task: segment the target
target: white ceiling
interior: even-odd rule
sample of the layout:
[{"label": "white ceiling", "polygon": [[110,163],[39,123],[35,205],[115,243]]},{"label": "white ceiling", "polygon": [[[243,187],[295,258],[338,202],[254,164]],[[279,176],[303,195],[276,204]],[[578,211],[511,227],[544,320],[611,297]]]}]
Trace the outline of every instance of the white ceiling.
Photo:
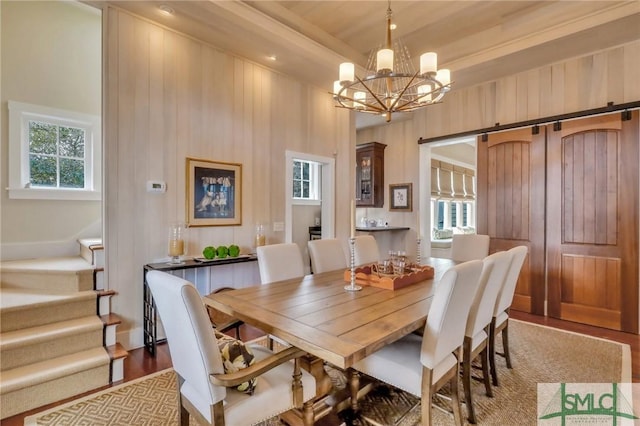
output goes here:
[{"label": "white ceiling", "polygon": [[[439,56],[439,68],[451,68],[455,89],[472,85],[640,39],[640,1],[451,1],[392,1],[393,21],[399,26],[393,33],[394,38],[401,37],[415,60],[425,51],[436,51]],[[370,52],[384,41],[387,1],[113,1],[109,2],[230,52],[330,91],[340,62],[350,61],[364,67]],[[167,16],[159,11],[162,4],[174,9],[173,15]],[[276,61],[269,59],[274,54]]]}]

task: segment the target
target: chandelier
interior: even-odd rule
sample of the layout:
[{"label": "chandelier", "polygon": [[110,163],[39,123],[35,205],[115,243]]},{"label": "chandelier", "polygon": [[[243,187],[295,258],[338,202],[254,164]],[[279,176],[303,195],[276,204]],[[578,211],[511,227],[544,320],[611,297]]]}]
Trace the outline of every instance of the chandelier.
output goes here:
[{"label": "chandelier", "polygon": [[332,94],[337,103],[336,106],[366,113],[384,115],[387,122],[391,121],[392,112],[410,112],[422,107],[440,102],[451,86],[449,69],[437,70],[437,54],[431,51],[420,55],[420,71],[415,71],[408,49],[401,41],[391,42],[392,21],[392,11],[389,4],[386,15],[386,44],[378,50],[372,50],[367,63],[367,77],[361,78],[356,75],[354,63],[345,62],[339,65],[339,80],[335,81]]}]

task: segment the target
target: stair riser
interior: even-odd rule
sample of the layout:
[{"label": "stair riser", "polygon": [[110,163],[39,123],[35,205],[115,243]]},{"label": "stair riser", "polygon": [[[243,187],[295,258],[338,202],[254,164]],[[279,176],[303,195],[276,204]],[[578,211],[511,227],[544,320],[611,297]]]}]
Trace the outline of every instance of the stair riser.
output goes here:
[{"label": "stair riser", "polygon": [[107,295],[109,296],[100,296],[98,300],[98,314],[99,316],[103,315],[107,315],[111,313],[111,302],[110,304],[111,295]]},{"label": "stair riser", "polygon": [[10,392],[1,395],[0,400],[0,418],[4,419],[10,416],[76,395],[108,385],[109,381],[110,368],[109,363],[105,365],[93,368],[36,385]]},{"label": "stair riser", "polygon": [[29,309],[5,311],[2,312],[1,332],[5,332],[37,326],[96,314],[96,303],[95,299],[88,299],[69,301],[63,304],[55,303],[44,305],[40,305]]},{"label": "stair riser", "polygon": [[112,383],[118,382],[124,380],[124,357],[119,359],[115,359],[111,361],[111,379]]},{"label": "stair riser", "polygon": [[34,344],[23,346],[13,349],[3,349],[0,361],[0,369],[4,371],[13,368],[19,367],[73,353],[82,351],[103,345],[103,334],[102,329],[94,330],[66,336],[54,340],[34,342]]},{"label": "stair riser", "polygon": [[9,287],[29,289],[51,290],[63,292],[83,291],[92,290],[94,286],[93,279],[93,271],[91,270],[77,272],[61,273],[51,273],[20,271],[12,271],[2,270],[1,287]]}]

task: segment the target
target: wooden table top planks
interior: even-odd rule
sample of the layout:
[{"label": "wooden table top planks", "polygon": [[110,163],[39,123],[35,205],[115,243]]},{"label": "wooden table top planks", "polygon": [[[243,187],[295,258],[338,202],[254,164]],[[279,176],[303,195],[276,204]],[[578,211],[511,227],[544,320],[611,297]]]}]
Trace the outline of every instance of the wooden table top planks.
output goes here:
[{"label": "wooden table top planks", "polygon": [[344,271],[340,270],[225,292],[204,297],[206,304],[284,340],[297,347],[340,368],[347,368],[382,347],[424,326],[431,302],[435,283],[455,263],[449,259],[427,258],[424,263],[435,267],[435,277],[397,290],[389,290],[366,286],[361,291],[353,292],[345,291]]}]

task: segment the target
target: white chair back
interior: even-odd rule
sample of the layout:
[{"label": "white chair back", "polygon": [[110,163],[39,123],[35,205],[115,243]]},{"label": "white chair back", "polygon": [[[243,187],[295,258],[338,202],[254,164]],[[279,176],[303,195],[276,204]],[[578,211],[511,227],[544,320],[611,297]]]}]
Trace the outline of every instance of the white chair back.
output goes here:
[{"label": "white chair back", "polygon": [[509,250],[512,254],[512,260],[507,274],[505,278],[503,286],[500,291],[498,296],[493,315],[496,316],[511,306],[513,299],[518,278],[528,251],[527,246],[518,246]]},{"label": "white chair back", "polygon": [[466,322],[475,293],[476,288],[482,272],[483,265],[482,261],[474,260],[457,265],[446,272],[436,287],[432,303],[427,318],[422,343],[420,360],[425,367],[433,369],[446,357],[463,344]]},{"label": "white chair back", "polygon": [[320,273],[333,270],[344,269],[347,267],[347,261],[342,243],[339,239],[318,239],[308,241],[308,247],[312,270],[313,273]]},{"label": "white chair back", "polygon": [[257,254],[259,270],[262,284],[285,280],[304,276],[304,265],[300,249],[296,243],[282,243],[257,247]]},{"label": "white chair back", "polygon": [[355,237],[354,256],[355,265],[357,266],[365,264],[375,263],[379,261],[380,257],[377,243],[375,239],[372,235],[360,235]]},{"label": "white chair back", "polygon": [[488,254],[489,250],[490,238],[488,235],[474,234],[455,234],[452,236],[451,251],[451,257],[454,261],[465,262],[471,260],[483,260]]},{"label": "white chair back", "polygon": [[190,394],[190,400],[203,402],[195,405],[204,417],[211,423],[211,413],[209,407],[226,397],[226,387],[212,385],[209,380],[209,375],[223,373],[222,359],[212,330],[210,321],[199,293],[191,283],[175,276],[159,271],[151,271],[147,273],[146,278],[166,334],[173,368],[184,381],[180,391]]},{"label": "white chair back", "polygon": [[512,257],[512,253],[508,251],[500,251],[486,257],[483,261],[483,272],[472,304],[467,322],[465,336],[473,338],[475,336],[489,325],[493,316],[494,309],[499,292],[502,287],[511,263]]}]

